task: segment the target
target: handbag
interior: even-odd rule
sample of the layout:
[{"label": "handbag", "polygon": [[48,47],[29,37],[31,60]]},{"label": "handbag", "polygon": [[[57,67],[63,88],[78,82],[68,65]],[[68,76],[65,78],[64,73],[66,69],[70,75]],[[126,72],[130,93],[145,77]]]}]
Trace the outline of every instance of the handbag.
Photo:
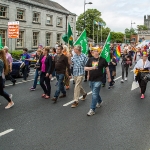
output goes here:
[{"label": "handbag", "polygon": [[20,69],[21,69],[25,67],[25,63],[23,61],[21,65],[20,64]]},{"label": "handbag", "polygon": [[143,80],[148,82],[149,80],[150,82],[150,76],[149,72],[140,72],[140,78]]}]

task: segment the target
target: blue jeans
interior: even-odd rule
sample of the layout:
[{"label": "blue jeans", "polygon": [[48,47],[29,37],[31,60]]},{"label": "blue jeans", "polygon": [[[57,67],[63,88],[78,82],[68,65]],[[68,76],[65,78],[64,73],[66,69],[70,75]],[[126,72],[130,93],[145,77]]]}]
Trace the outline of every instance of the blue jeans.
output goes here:
[{"label": "blue jeans", "polygon": [[56,74],[55,69],[52,73],[52,77],[55,77]]},{"label": "blue jeans", "polygon": [[64,95],[66,95],[66,91],[64,87],[64,81],[63,83],[64,79],[64,76],[66,75],[62,74],[56,74],[57,82],[58,80],[57,89],[54,96],[55,98],[59,98],[58,97],[61,91]]},{"label": "blue jeans", "polygon": [[101,86],[102,82],[98,81],[97,82],[95,81],[90,81],[90,87],[92,90],[92,99],[91,108],[94,112],[96,108],[96,104],[99,103],[103,102],[102,101],[102,100],[99,93],[100,93]]},{"label": "blue jeans", "polygon": [[33,88],[36,88],[37,82],[39,76],[38,69],[36,69],[35,74],[34,81]]},{"label": "blue jeans", "polygon": [[26,64],[24,68],[22,68],[23,78],[25,81],[27,78],[27,77],[29,66],[27,65]]}]

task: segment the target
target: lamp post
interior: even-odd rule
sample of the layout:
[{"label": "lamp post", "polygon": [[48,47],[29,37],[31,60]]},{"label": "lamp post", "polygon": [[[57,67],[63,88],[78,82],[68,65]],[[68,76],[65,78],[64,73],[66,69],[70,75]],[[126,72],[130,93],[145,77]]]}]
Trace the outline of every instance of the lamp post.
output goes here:
[{"label": "lamp post", "polygon": [[134,21],[133,23],[131,19],[131,39],[132,37],[132,24],[136,24]]},{"label": "lamp post", "polygon": [[84,30],[86,26],[85,23],[85,5],[88,4],[94,4],[91,2],[86,3],[86,0],[84,0]]}]

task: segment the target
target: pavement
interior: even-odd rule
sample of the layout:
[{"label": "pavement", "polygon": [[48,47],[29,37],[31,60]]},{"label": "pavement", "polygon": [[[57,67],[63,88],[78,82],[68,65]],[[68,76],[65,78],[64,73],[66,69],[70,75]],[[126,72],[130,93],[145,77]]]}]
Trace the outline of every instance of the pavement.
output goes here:
[{"label": "pavement", "polygon": [[[3,109],[7,105],[7,101],[2,97],[0,97],[0,150],[92,150],[150,150],[150,92],[149,94],[150,86],[148,83],[146,94],[146,98],[143,100],[140,99],[140,89],[131,90],[133,79],[133,71],[129,72],[128,82],[120,83],[121,77],[121,68],[118,63],[117,69],[117,73],[115,87],[108,91],[108,85],[101,89],[101,95],[103,102],[102,108],[96,109],[96,115],[88,117],[87,114],[90,108],[91,100],[91,94],[88,82],[83,82],[83,87],[89,94],[85,101],[80,101],[78,108],[72,108],[70,103],[73,99],[73,90],[74,86],[71,80],[70,88],[67,92],[67,97],[59,100],[55,105],[49,98],[49,100],[41,98],[42,92],[40,85],[38,85],[36,91],[31,91],[28,89],[32,86],[34,77],[34,70],[31,70],[31,72],[27,82],[23,83],[21,78],[17,79],[17,84],[14,86],[11,85],[10,81],[6,81],[6,91],[13,94],[13,99],[15,106],[8,110]],[[51,83],[52,89],[51,97],[53,97],[56,87],[56,79]]]}]

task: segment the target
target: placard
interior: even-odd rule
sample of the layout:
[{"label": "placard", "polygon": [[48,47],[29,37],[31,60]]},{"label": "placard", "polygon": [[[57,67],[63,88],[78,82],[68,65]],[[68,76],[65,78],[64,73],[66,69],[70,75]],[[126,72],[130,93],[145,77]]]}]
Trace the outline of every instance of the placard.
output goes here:
[{"label": "placard", "polygon": [[8,22],[8,38],[19,38],[19,21],[14,21],[16,22]]}]

